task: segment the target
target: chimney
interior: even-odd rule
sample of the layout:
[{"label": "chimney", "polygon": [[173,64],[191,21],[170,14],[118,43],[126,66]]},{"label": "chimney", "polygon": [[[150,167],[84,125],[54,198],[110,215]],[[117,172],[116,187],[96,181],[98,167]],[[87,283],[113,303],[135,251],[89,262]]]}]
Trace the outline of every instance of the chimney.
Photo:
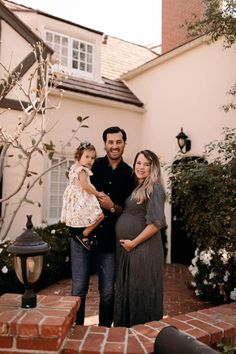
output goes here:
[{"label": "chimney", "polygon": [[203,13],[203,7],[202,0],[162,0],[162,53],[169,51],[191,40],[191,37],[188,37],[186,27],[180,27],[185,24],[185,20],[193,21],[193,13],[197,17],[194,21],[197,19],[200,19]]}]

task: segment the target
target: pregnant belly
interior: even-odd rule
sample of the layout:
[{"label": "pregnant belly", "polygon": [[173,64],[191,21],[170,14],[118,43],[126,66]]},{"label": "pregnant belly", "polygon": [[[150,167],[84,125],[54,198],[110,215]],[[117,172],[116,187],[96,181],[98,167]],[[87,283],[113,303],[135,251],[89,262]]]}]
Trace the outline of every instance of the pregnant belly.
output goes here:
[{"label": "pregnant belly", "polygon": [[146,226],[145,222],[145,218],[141,216],[127,214],[123,213],[118,219],[116,225],[116,235],[118,240],[121,239],[132,239],[136,237],[145,227]]}]

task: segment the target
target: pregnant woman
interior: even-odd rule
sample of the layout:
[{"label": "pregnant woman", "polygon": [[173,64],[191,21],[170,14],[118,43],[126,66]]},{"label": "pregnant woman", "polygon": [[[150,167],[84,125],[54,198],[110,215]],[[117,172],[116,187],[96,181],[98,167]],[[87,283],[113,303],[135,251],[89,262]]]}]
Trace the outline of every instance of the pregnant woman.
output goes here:
[{"label": "pregnant woman", "polygon": [[131,196],[127,199],[124,210],[116,223],[117,245],[117,273],[115,287],[115,297],[114,326],[122,326],[129,327],[155,320],[160,320],[163,316],[163,273],[164,263],[163,248],[160,230],[166,226],[164,211],[165,194],[163,188],[160,183],[160,165],[158,157],[151,150],[145,150],[138,152],[135,158],[133,168],[137,185]]}]

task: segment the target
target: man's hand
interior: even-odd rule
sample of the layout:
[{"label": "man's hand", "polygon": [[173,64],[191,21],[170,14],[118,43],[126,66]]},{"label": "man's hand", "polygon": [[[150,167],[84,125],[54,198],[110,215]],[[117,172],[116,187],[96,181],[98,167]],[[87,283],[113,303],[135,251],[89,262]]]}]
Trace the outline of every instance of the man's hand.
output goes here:
[{"label": "man's hand", "polygon": [[100,204],[102,208],[109,210],[113,207],[114,203],[113,202],[109,196],[105,194],[101,195],[103,196],[98,196],[98,199]]}]

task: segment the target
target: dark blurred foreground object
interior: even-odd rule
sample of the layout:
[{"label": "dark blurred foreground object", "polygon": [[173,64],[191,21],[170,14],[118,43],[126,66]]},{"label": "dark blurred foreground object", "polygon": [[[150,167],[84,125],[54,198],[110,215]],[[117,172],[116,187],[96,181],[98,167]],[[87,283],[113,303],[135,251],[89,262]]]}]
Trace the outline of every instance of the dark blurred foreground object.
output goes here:
[{"label": "dark blurred foreground object", "polygon": [[154,354],[218,354],[219,352],[204,344],[192,337],[180,331],[174,326],[168,326],[163,328],[157,336],[154,345]]}]

